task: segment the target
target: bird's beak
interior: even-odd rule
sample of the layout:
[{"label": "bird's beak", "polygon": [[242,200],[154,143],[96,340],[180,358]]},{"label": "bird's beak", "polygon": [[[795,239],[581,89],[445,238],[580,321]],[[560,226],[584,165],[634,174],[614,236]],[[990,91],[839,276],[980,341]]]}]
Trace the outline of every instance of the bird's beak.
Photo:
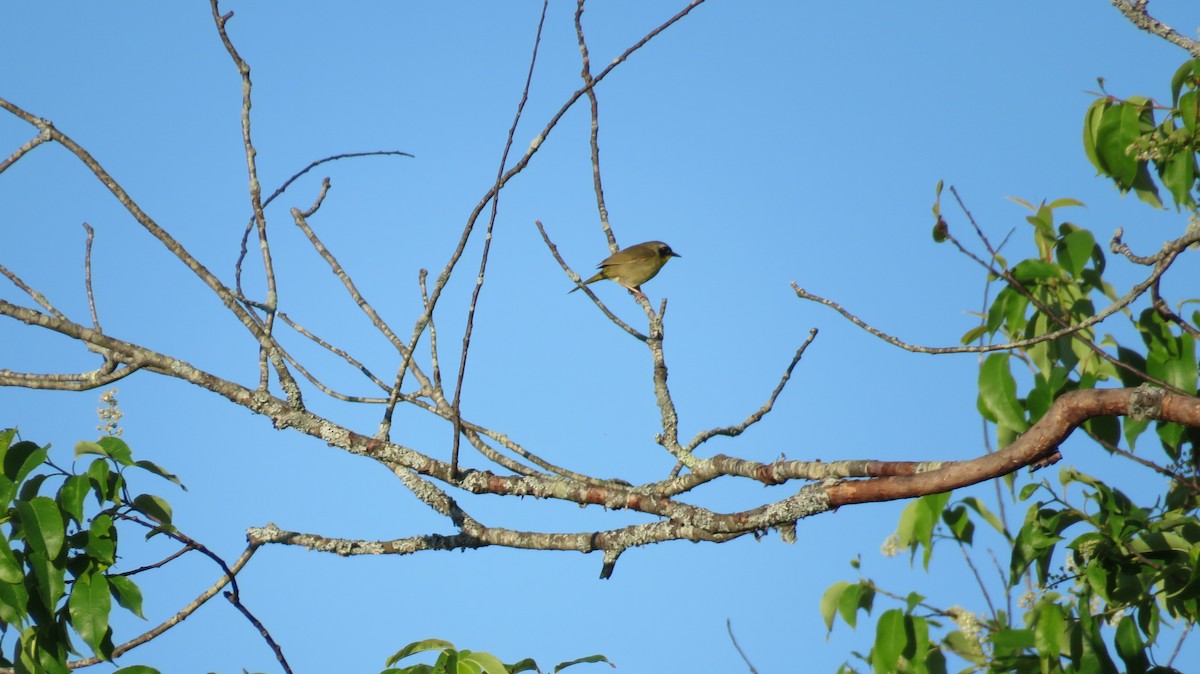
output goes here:
[{"label": "bird's beak", "polygon": [[673,250],[669,253],[669,257],[683,257],[677,253],[676,254]]}]

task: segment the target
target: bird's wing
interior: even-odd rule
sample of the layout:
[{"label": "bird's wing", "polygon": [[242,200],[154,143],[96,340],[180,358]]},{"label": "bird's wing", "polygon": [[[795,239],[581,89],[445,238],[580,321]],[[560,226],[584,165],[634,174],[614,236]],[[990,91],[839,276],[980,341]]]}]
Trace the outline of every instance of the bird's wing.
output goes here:
[{"label": "bird's wing", "polygon": [[648,247],[644,247],[639,244],[619,251],[603,261],[597,266],[601,268],[614,265],[654,259],[658,257],[658,253],[654,248]]}]

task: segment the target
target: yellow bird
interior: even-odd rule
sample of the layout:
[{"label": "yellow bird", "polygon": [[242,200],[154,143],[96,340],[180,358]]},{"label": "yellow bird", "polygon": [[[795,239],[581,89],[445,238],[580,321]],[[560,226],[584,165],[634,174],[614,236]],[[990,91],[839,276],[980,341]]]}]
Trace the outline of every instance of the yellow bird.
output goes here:
[{"label": "yellow bird", "polygon": [[650,241],[628,247],[613,254],[598,265],[600,271],[569,292],[573,292],[581,287],[603,279],[610,279],[638,295],[642,295],[640,286],[655,276],[671,257],[682,257],[671,249],[669,245],[660,241]]}]

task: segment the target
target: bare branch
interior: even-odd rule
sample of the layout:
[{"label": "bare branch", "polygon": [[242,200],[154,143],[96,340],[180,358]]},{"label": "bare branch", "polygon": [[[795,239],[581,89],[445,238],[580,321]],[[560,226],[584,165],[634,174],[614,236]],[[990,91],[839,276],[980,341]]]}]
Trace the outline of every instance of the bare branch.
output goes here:
[{"label": "bare branch", "polygon": [[1200,43],[1184,36],[1165,24],[1150,16],[1146,9],[1146,0],[1111,0],[1112,4],[1129,20],[1140,29],[1162,38],[1188,51],[1195,58],[1200,58]]},{"label": "bare branch", "polygon": [[1128,293],[1092,316],[1076,324],[1032,338],[1005,343],[973,346],[929,347],[910,344],[875,328],[853,314],[834,301],[809,293],[793,282],[792,286],[798,297],[826,305],[840,313],[854,324],[885,341],[907,351],[931,354],[964,353],[982,353],[1023,348],[1069,335],[1091,327],[1127,307],[1149,289],[1170,267],[1175,258],[1190,245],[1200,241],[1200,229],[1166,243],[1160,251],[1151,275],[1131,288]]},{"label": "bare branch", "polygon": [[26,154],[35,148],[51,139],[50,134],[44,129],[39,129],[38,134],[14,151],[13,154],[0,163],[0,175],[18,161]]},{"label": "bare branch", "polygon": [[[186,619],[233,580],[250,559],[260,545],[252,542],[235,562],[228,566],[228,572],[174,615],[148,631],[114,648],[112,654],[114,658],[155,638]],[[102,660],[95,657],[91,657],[69,663],[67,667],[74,669],[99,664]],[[0,670],[0,674],[11,674],[12,670]]]},{"label": "bare branch", "polygon": [[52,305],[48,299],[38,291],[25,283],[21,278],[0,263],[0,274],[6,277],[19,289],[28,295],[40,306],[48,312],[61,319],[66,320],[65,315]]},{"label": "bare branch", "polygon": [[84,222],[83,226],[87,234],[85,245],[85,285],[90,313],[94,329],[98,331],[102,332],[99,322],[95,306],[92,281],[92,267],[91,260],[92,246],[94,238],[94,230],[88,223]]},{"label": "bare branch", "polygon": [[[705,0],[692,0],[686,7],[672,17],[652,30],[613,60],[591,83],[573,93],[547,123],[540,133],[535,137],[520,160],[503,175],[502,179],[492,186],[469,215],[459,242],[446,265],[440,273],[429,295],[429,300],[425,312],[416,321],[408,347],[408,354],[401,366],[396,379],[395,390],[399,389],[415,346],[428,324],[453,271],[462,255],[478,218],[488,203],[511,178],[523,171],[559,121],[587,90],[595,87],[610,73],[644,45],[683,18],[695,8],[702,4]],[[390,428],[390,410],[385,420],[384,428]]]},{"label": "bare branch", "polygon": [[260,343],[260,377],[259,388],[265,391],[268,386],[268,359],[274,359],[278,365],[276,369],[281,385],[289,400],[298,407],[302,405],[301,393],[295,382],[280,361],[278,354],[271,354],[276,344],[271,338],[278,301],[276,277],[267,236],[267,224],[261,198],[261,185],[258,177],[256,161],[257,151],[253,143],[251,132],[252,82],[250,76],[250,67],[237,51],[226,31],[226,24],[234,14],[220,15],[218,0],[210,0],[212,15],[221,40],[234,63],[242,80],[242,101],[241,120],[243,143],[246,155],[250,200],[257,228],[267,293],[264,303],[267,308],[261,327],[266,339]]},{"label": "bare branch", "polygon": [[226,286],[163,228],[151,218],[91,154],[48,121],[35,116],[5,99],[0,98],[0,107],[42,131],[77,157],[109,191],[134,219],[207,285],[223,304],[257,340],[261,348],[272,354],[272,360],[281,381],[294,383],[282,358],[274,353],[274,347],[269,335],[265,334],[257,320],[243,308],[234,293]]},{"label": "bare branch", "polygon": [[[286,324],[300,334],[308,338],[319,346],[340,357],[352,366],[360,371],[373,383],[385,392],[389,390],[388,385],[371,372],[367,367],[344,350],[330,344],[302,326],[292,320],[287,314],[281,312],[277,315]],[[371,402],[382,402],[382,398],[378,401],[372,399]]]},{"label": "bare branch", "polygon": [[581,285],[582,278],[571,269],[559,253],[556,246],[549,238],[540,220],[535,220],[535,224],[544,241],[555,259],[571,280],[575,282],[576,286],[582,289],[611,321],[633,337],[643,342],[647,340],[647,336],[627,324],[610,311],[588,286]]},{"label": "bare branch", "polygon": [[818,330],[813,328],[806,339],[797,350],[792,360],[785,370],[778,384],[764,404],[757,410],[749,415],[745,421],[738,425],[712,429],[701,432],[687,445],[688,451],[693,451],[706,441],[716,436],[736,437],[760,420],[773,409],[774,403],[785,387],[792,373],[808,347],[818,334]]},{"label": "bare branch", "polygon": [[85,391],[105,386],[121,379],[141,369],[140,364],[134,363],[128,364],[124,367],[118,367],[115,362],[107,361],[98,369],[83,373],[22,373],[0,368],[0,386],[14,386],[42,390]]},{"label": "bare branch", "polygon": [[1090,418],[1101,416],[1130,416],[1136,418],[1175,422],[1195,427],[1200,425],[1200,398],[1180,395],[1144,386],[1136,388],[1075,390],[1068,392],[1056,399],[1044,416],[1010,445],[1001,450],[969,461],[947,462],[936,470],[912,476],[886,477],[868,480],[841,482],[828,488],[831,506],[902,499],[933,493],[941,493],[1008,474],[1027,466],[1041,467],[1057,460],[1059,445],[1078,427]]}]

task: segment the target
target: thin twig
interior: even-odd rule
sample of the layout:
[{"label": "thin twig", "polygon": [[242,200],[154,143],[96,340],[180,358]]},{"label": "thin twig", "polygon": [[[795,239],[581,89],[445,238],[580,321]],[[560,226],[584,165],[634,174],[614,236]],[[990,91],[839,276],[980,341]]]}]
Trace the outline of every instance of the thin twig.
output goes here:
[{"label": "thin twig", "polygon": [[965,543],[956,537],[954,539],[958,546],[970,571],[973,575],[984,599],[988,607],[989,613],[993,617],[997,616],[996,610],[986,584],[983,580],[981,574],[971,558],[969,552]]},{"label": "thin twig", "polygon": [[735,648],[748,667],[751,674],[757,674],[757,671],[738,643],[732,629],[731,620],[727,618],[726,625],[729,636]]},{"label": "thin twig", "polygon": [[[115,658],[159,636],[191,615],[233,580],[234,576],[244,567],[259,547],[259,543],[251,543],[237,560],[228,567],[233,575],[227,573],[175,614],[155,627],[128,641],[115,647],[112,652],[112,657]],[[97,657],[91,657],[68,663],[68,668],[75,669],[98,664],[104,661]],[[0,674],[11,674],[12,670],[0,670]]]},{"label": "thin twig", "polygon": [[[474,208],[468,219],[457,245],[433,286],[426,309],[416,321],[406,354],[398,370],[394,390],[399,390],[418,341],[426,328],[455,267],[461,257],[478,218],[488,203],[507,182],[523,171],[561,119],[588,90],[595,87],[628,58],[668,28],[685,17],[706,0],[694,0],[673,16],[652,30],[620,54],[593,79],[592,84],[575,91],[552,117],[530,144],[525,153],[504,175],[501,181],[493,185]],[[380,438],[385,438],[390,429],[393,406],[388,407],[381,425]]]},{"label": "thin twig", "polygon": [[1166,301],[1160,296],[1160,287],[1157,281],[1151,290],[1152,305],[1159,314],[1166,320],[1176,325],[1196,339],[1200,339],[1200,328],[1194,326],[1176,313],[1172,311]]},{"label": "thin twig", "polygon": [[785,387],[794,369],[797,365],[808,347],[813,342],[819,331],[815,328],[811,328],[808,336],[797,350],[793,358],[785,370],[779,382],[766,401],[762,406],[752,413],[741,424],[707,430],[700,433],[686,446],[690,451],[694,451],[699,445],[716,436],[736,437],[760,420],[773,409],[774,403]]},{"label": "thin twig", "polygon": [[257,619],[241,601],[237,596],[227,591],[222,595],[258,630],[260,634],[274,653],[278,661],[286,674],[291,674],[292,670],[284,655],[280,646],[273,638],[261,621]]},{"label": "thin twig", "polygon": [[[313,169],[325,163],[342,159],[375,156],[394,156],[415,157],[411,153],[399,151],[368,151],[337,154],[322,158],[309,163],[306,167],[293,174],[269,196],[263,202],[263,208],[267,207],[270,203],[280,196],[298,179]],[[235,287],[239,295],[244,295],[241,284],[242,265],[248,251],[248,238],[254,227],[255,219],[251,216],[243,233],[239,256],[235,264]]]},{"label": "thin twig", "polygon": [[91,318],[92,318],[93,328],[99,332],[103,332],[99,322],[94,299],[92,279],[92,260],[91,256],[94,237],[94,230],[87,222],[81,223],[87,234],[85,245],[85,284]]},{"label": "thin twig", "polygon": [[461,396],[477,305],[485,280],[488,260],[497,216],[505,165],[528,97],[535,68],[549,0],[544,0],[537,28],[526,79],[512,123],[508,132],[498,167],[489,217],[486,227],[478,273],[467,312],[454,393],[451,405],[453,412],[453,434],[450,464],[450,479],[454,482],[457,478],[461,430]]},{"label": "thin twig", "polygon": [[192,546],[185,544],[180,549],[157,562],[139,567],[128,571],[108,575],[119,576],[132,576],[143,572],[160,568],[194,549]]},{"label": "thin twig", "polygon": [[[436,322],[431,316],[428,327],[430,339],[431,372],[433,388],[438,391],[442,391],[442,382],[440,368],[440,361],[437,337]],[[421,295],[423,308],[427,308],[429,304],[429,297],[426,282],[429,270],[423,268],[419,270],[418,279]]]},{"label": "thin twig", "polygon": [[615,237],[611,229],[602,186],[599,156],[600,152],[598,140],[599,123],[598,110],[598,101],[591,74],[589,53],[582,25],[582,15],[584,11],[585,0],[578,0],[574,20],[582,64],[581,73],[589,99],[591,116],[590,145],[594,188],[601,227],[607,240],[610,252],[614,253],[619,249]]},{"label": "thin twig", "polygon": [[[943,234],[959,251],[987,270],[990,274],[1002,279],[1012,288],[1032,303],[1036,309],[1062,328],[1070,327],[1069,321],[1042,301],[1028,289],[1008,270],[998,267],[994,264],[998,256],[998,248],[993,248],[990,242],[963,201],[956,188],[951,185],[950,190],[974,229],[978,237],[991,254],[991,262],[986,262],[970,251],[947,230]],[[1110,354],[1094,342],[1090,335],[1077,332],[1071,334],[1071,338],[1115,367],[1163,388],[1182,395],[1191,394],[1168,382],[1148,374]],[[1151,288],[1157,287],[1160,279],[1155,278]],[[1161,255],[1161,250],[1159,255],[1153,256],[1152,262]],[[986,305],[982,315],[987,316]]]},{"label": "thin twig", "polygon": [[0,274],[8,278],[16,287],[24,292],[28,295],[41,307],[56,317],[62,320],[67,320],[66,316],[50,303],[50,301],[40,292],[26,284],[21,278],[0,263]]},{"label": "thin twig", "polygon": [[[257,228],[267,293],[264,303],[268,308],[262,323],[263,334],[268,338],[260,344],[260,390],[266,391],[268,387],[268,366],[269,352],[273,345],[270,338],[273,331],[274,317],[278,304],[276,277],[267,236],[267,223],[261,197],[261,186],[258,176],[256,159],[257,151],[253,143],[251,131],[252,85],[249,65],[240,55],[227,33],[226,24],[233,16],[232,12],[221,16],[219,8],[219,0],[210,0],[212,15],[221,40],[227,52],[233,61],[242,81],[242,100],[241,117],[242,139],[246,158],[251,206]],[[285,378],[280,374],[280,383],[291,402],[297,406],[302,405],[299,389],[290,377]]]},{"label": "thin twig", "polygon": [[306,337],[318,345],[336,355],[361,372],[373,383],[384,391],[389,389],[388,385],[374,374],[362,363],[353,357],[348,352],[329,343],[294,321],[287,314],[280,312],[279,316],[280,320],[300,334]]}]

